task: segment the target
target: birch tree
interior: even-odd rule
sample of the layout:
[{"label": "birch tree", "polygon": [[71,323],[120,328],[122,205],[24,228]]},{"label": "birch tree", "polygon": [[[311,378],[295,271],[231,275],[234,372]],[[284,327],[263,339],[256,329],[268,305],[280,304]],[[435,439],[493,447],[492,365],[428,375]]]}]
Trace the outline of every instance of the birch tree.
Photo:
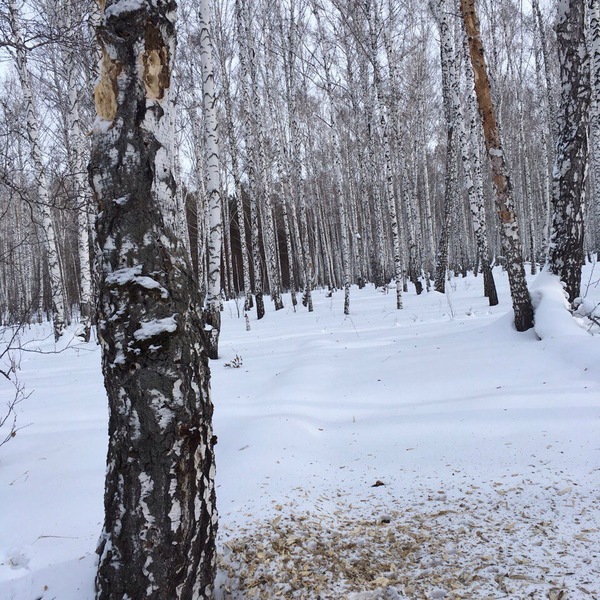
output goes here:
[{"label": "birch tree", "polygon": [[257,99],[251,96],[251,92],[249,80],[249,56],[250,52],[247,29],[248,25],[247,7],[244,0],[235,0],[236,25],[239,50],[240,74],[242,93],[242,114],[246,153],[246,168],[248,179],[248,185],[247,190],[250,197],[250,217],[251,251],[254,271],[253,276],[253,289],[256,301],[257,319],[263,318],[265,313],[263,293],[263,283],[262,268],[259,244],[259,221],[257,192],[258,180],[258,174],[257,153],[255,147],[256,112],[252,103]]},{"label": "birch tree", "polygon": [[110,411],[104,525],[98,549],[99,561],[96,583],[98,600],[124,600],[128,598],[191,600],[212,598],[215,569],[215,535],[217,523],[214,486],[214,440],[211,423],[213,409],[209,396],[209,370],[202,337],[200,297],[184,247],[168,215],[175,192],[169,153],[172,145],[165,135],[172,108],[171,81],[175,43],[176,3],[169,0],[142,0],[138,3],[107,0],[98,34],[103,56],[100,79],[95,90],[96,115],[89,168],[90,182],[100,210],[96,219],[98,287],[98,334],[102,351],[102,364]]},{"label": "birch tree", "polygon": [[323,58],[323,67],[325,74],[325,85],[328,102],[329,112],[328,116],[333,148],[333,155],[334,197],[337,203],[340,224],[344,296],[344,314],[348,315],[350,311],[350,248],[348,236],[348,230],[346,208],[343,191],[341,160],[341,153],[338,126],[336,122],[336,109],[333,91],[333,84],[331,72],[332,57],[328,51],[320,15],[320,9],[317,3],[313,1],[313,10],[317,23],[317,35]]},{"label": "birch tree", "polygon": [[502,244],[505,255],[514,313],[514,320],[516,331],[525,331],[533,327],[533,309],[526,281],[518,225],[512,195],[512,188],[494,108],[482,41],[479,22],[475,9],[474,0],[461,0],[461,13],[465,24],[474,76],[475,90],[482,122],[486,147],[490,161],[499,219]]},{"label": "birch tree", "polygon": [[[72,43],[63,53],[68,69],[68,106],[66,123],[69,131],[68,156],[71,169],[74,177],[78,231],[77,244],[80,272],[80,313],[81,335],[85,341],[89,341],[91,329],[92,294],[91,268],[90,264],[89,207],[89,187],[87,182],[85,166],[85,159],[87,152],[81,124],[81,114],[80,105],[83,92],[78,71],[78,62],[76,58],[77,45]],[[74,31],[76,23],[77,7],[73,0],[69,0],[65,7],[66,13],[66,25],[68,31]]]},{"label": "birch tree", "polygon": [[585,39],[586,3],[576,0],[565,0],[559,3],[556,27],[561,81],[560,104],[559,108],[557,149],[553,175],[552,198],[552,229],[549,258],[551,271],[559,276],[565,287],[570,302],[580,295],[581,267],[584,262],[584,215],[588,149],[587,132],[590,97],[589,72],[589,60]]},{"label": "birch tree", "polygon": [[211,33],[210,5],[208,0],[201,0],[199,4],[199,29],[204,118],[204,127],[206,158],[206,189],[208,208],[209,231],[208,250],[208,284],[206,306],[204,311],[205,327],[207,331],[209,359],[218,359],[218,344],[221,325],[221,268],[222,220],[218,125],[214,79]]},{"label": "birch tree", "polygon": [[454,213],[457,208],[456,190],[457,186],[457,167],[456,158],[457,136],[456,127],[457,113],[456,108],[453,104],[453,97],[451,91],[452,86],[457,84],[455,72],[455,61],[454,50],[449,22],[449,15],[446,2],[442,0],[431,0],[430,7],[438,23],[440,34],[440,52],[443,102],[446,127],[446,166],[443,217],[436,258],[435,291],[445,294],[446,273],[448,266],[451,224]]},{"label": "birch tree", "polygon": [[36,108],[34,102],[31,75],[28,64],[27,48],[24,41],[20,18],[19,9],[15,0],[11,0],[8,7],[9,23],[11,31],[16,65],[26,110],[26,130],[30,149],[31,157],[37,180],[37,188],[39,199],[39,206],[49,272],[52,301],[52,311],[54,335],[56,340],[64,333],[67,323],[67,309],[65,299],[64,286],[57,240],[51,210],[51,200],[39,137],[39,126]]},{"label": "birch tree", "polygon": [[588,43],[590,59],[591,98],[590,105],[590,124],[591,154],[590,158],[593,184],[592,188],[594,192],[593,201],[590,211],[595,212],[596,222],[596,250],[600,253],[600,0],[590,0],[589,39]]},{"label": "birch tree", "polygon": [[[393,178],[392,155],[392,148],[390,138],[390,129],[396,129],[396,142],[400,142],[396,123],[394,127],[389,127],[383,99],[382,80],[378,57],[377,32],[379,28],[379,19],[378,8],[374,2],[368,2],[366,15],[369,28],[369,42],[370,58],[373,71],[373,76],[378,104],[384,155],[385,177],[386,184],[385,188],[391,227],[396,291],[396,309],[403,309],[402,296],[402,244],[398,219],[396,197]],[[391,73],[392,93],[397,93],[394,78],[393,63],[390,67]],[[405,176],[406,167],[404,160],[400,166]],[[404,190],[406,195],[409,189],[405,180]],[[388,54],[389,60],[393,58]],[[411,202],[409,197],[407,203]],[[410,267],[414,268],[412,262]]]}]

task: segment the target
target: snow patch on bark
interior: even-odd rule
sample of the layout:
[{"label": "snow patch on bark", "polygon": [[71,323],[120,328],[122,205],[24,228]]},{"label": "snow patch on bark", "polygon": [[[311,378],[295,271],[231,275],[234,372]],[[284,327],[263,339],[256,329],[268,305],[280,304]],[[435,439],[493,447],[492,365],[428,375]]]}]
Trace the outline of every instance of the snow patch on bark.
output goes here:
[{"label": "snow patch on bark", "polygon": [[144,7],[144,2],[141,0],[120,0],[113,4],[106,9],[105,13],[105,17],[108,18],[115,16],[121,16],[125,13],[133,12],[140,9]]},{"label": "snow patch on bark", "polygon": [[150,321],[142,322],[140,328],[134,332],[134,338],[139,341],[147,339],[166,333],[171,333],[175,332],[177,328],[177,324],[175,319],[175,315],[161,319],[155,319]]},{"label": "snow patch on bark", "polygon": [[177,480],[175,476],[173,476],[170,482],[169,495],[172,500],[171,504],[171,508],[168,515],[171,525],[171,531],[176,532],[180,526],[182,513],[181,508],[181,504],[176,497],[177,487]]},{"label": "snow patch on bark", "polygon": [[135,284],[148,289],[157,289],[161,292],[161,297],[165,299],[169,296],[168,291],[155,280],[148,276],[141,275],[142,271],[142,265],[135,265],[137,266],[118,269],[106,277],[106,281],[108,285],[113,286],[113,285],[122,286],[129,284]]}]

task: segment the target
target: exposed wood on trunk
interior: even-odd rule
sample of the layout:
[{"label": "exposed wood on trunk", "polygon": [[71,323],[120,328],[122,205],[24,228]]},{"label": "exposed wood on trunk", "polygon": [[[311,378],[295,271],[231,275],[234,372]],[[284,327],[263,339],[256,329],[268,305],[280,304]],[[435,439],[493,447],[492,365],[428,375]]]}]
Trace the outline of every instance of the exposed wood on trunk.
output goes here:
[{"label": "exposed wood on trunk", "polygon": [[492,177],[496,194],[496,201],[501,230],[501,236],[508,274],[515,320],[515,326],[518,331],[524,331],[533,327],[533,309],[526,283],[518,225],[512,197],[512,189],[492,100],[491,88],[486,65],[478,18],[475,9],[474,0],[461,0],[461,11],[468,39],[476,93],[483,126],[484,137],[492,171]]}]

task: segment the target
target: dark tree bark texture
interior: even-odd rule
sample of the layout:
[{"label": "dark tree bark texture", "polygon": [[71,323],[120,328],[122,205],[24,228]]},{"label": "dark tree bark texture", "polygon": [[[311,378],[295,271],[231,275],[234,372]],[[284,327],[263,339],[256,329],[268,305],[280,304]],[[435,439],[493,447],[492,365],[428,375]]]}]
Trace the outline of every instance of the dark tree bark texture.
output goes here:
[{"label": "dark tree bark texture", "polygon": [[561,96],[558,117],[559,121],[556,160],[553,175],[552,214],[552,231],[549,256],[551,269],[564,283],[570,302],[580,295],[581,269],[584,262],[584,222],[585,184],[587,169],[588,141],[587,137],[591,91],[589,76],[589,60],[585,40],[585,3],[581,0],[565,0],[559,10],[556,28],[561,76]]},{"label": "dark tree bark texture", "polygon": [[168,0],[147,0],[127,3],[107,0],[98,34],[103,53],[101,76],[95,92],[97,114],[89,170],[90,180],[99,212],[96,220],[98,287],[98,331],[102,349],[102,364],[110,411],[104,526],[98,549],[99,564],[96,582],[98,600],[192,600],[212,598],[215,569],[215,537],[217,522],[214,486],[214,441],[211,423],[213,409],[209,396],[209,370],[202,336],[201,309],[197,285],[183,245],[164,220],[176,191],[169,160],[169,87],[175,44],[174,24],[176,3]]}]

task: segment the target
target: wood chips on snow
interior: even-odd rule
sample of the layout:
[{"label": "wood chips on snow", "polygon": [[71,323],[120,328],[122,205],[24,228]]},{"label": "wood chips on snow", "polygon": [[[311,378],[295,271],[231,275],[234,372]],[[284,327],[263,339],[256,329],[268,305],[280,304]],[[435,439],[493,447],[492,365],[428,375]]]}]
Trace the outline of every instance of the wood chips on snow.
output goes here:
[{"label": "wood chips on snow", "polygon": [[273,518],[240,526],[224,526],[220,533],[219,563],[222,599],[227,600],[254,599],[357,600],[434,599],[457,600],[512,599],[583,600],[600,598],[600,497],[579,497],[571,486],[538,488],[535,494],[527,493],[527,481],[512,487],[493,482],[485,492],[475,485],[450,500],[443,491],[426,493],[409,504],[372,491],[362,499],[352,500],[339,493],[316,499],[310,512],[304,509],[310,496],[298,489],[298,498],[274,505]]}]

